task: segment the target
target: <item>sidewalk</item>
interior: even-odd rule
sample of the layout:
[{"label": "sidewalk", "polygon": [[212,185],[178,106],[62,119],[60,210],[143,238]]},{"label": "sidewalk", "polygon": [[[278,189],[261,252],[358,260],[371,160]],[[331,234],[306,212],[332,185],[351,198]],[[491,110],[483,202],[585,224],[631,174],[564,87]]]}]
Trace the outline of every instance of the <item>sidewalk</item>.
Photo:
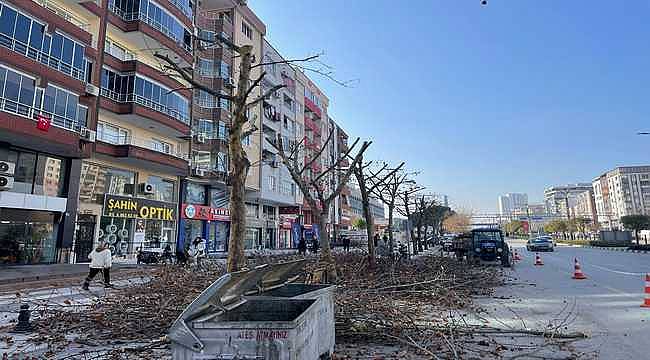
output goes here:
[{"label": "sidewalk", "polygon": [[[60,264],[38,265],[26,265],[0,266],[0,285],[21,283],[65,278],[76,277],[80,277],[84,275],[88,272],[88,263],[82,264]],[[125,264],[114,264],[112,270],[114,272],[124,269],[134,269],[138,267],[137,265]]]}]

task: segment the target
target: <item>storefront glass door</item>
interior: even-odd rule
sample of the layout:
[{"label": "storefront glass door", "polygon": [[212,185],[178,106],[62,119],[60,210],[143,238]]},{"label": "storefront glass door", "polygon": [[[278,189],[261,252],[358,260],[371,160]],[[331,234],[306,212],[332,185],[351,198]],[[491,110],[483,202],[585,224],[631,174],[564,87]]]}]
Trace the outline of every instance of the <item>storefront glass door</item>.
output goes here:
[{"label": "storefront glass door", "polygon": [[227,244],[229,236],[229,222],[213,221],[209,223],[208,245],[207,243],[208,250],[206,250],[210,253],[225,252],[227,249]]},{"label": "storefront glass door", "polygon": [[55,262],[56,258],[56,248],[57,229],[58,225],[54,223],[54,214],[46,212],[11,209],[2,209],[0,212],[0,264],[28,264],[51,263]]}]

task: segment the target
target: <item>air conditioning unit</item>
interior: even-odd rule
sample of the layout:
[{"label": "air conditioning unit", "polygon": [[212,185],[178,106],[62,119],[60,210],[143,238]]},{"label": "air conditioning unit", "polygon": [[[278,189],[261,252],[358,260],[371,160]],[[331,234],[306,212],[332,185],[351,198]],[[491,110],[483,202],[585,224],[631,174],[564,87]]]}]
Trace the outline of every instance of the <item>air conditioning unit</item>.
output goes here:
[{"label": "air conditioning unit", "polygon": [[195,168],[192,173],[193,173],[194,177],[195,176],[203,177],[206,176],[208,170],[200,168]]},{"label": "air conditioning unit", "polygon": [[96,140],[96,132],[87,128],[83,127],[80,130],[81,141],[91,142],[95,142]]},{"label": "air conditioning unit", "polygon": [[275,98],[280,98],[280,93],[278,91],[274,91],[272,96]]},{"label": "air conditioning unit", "polygon": [[201,144],[205,143],[206,142],[206,138],[205,134],[201,133],[198,133],[196,137],[196,143]]},{"label": "air conditioning unit", "polygon": [[138,192],[141,194],[154,194],[155,190],[155,188],[153,184],[149,183],[141,183],[139,184],[138,185]]},{"label": "air conditioning unit", "polygon": [[92,84],[88,83],[87,83],[85,87],[85,90],[86,94],[92,95],[95,96],[99,96],[100,92],[100,89],[96,86]]},{"label": "air conditioning unit", "polygon": [[0,174],[5,175],[13,176],[15,169],[15,164],[11,162],[4,161],[0,161]]},{"label": "air conditioning unit", "polygon": [[11,176],[7,176],[3,175],[1,176],[0,177],[0,191],[9,190],[13,188],[14,182],[14,178]]}]

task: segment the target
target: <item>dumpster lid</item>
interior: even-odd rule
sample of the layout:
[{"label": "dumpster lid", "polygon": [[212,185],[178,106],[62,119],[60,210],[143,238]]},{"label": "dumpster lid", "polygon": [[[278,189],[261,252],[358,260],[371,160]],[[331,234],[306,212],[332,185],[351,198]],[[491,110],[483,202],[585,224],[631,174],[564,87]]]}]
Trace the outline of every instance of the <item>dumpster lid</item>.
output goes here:
[{"label": "dumpster lid", "polygon": [[307,260],[302,259],[293,261],[258,266],[250,270],[246,270],[223,275],[209,286],[189,305],[184,310],[171,326],[168,336],[174,341],[191,349],[203,349],[203,343],[194,333],[189,324],[195,320],[206,319],[233,309],[246,302],[244,295],[263,291],[283,286],[303,268]]},{"label": "dumpster lid", "polygon": [[260,283],[258,283],[255,292],[261,292],[274,289],[283,286],[287,283],[295,280],[303,269],[306,263],[306,259],[299,259],[294,261],[282,262],[269,265],[269,270],[262,275]]}]

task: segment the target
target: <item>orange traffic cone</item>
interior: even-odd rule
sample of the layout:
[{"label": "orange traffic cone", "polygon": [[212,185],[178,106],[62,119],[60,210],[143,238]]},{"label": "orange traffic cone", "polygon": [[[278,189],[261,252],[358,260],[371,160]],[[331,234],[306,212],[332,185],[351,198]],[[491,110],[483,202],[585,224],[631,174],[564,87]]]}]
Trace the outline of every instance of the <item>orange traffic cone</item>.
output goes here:
[{"label": "orange traffic cone", "polygon": [[587,279],[587,278],[584,274],[581,269],[581,267],[577,259],[578,258],[574,258],[574,275],[571,277],[574,279],[579,279],[579,280],[583,279]]},{"label": "orange traffic cone", "polygon": [[540,256],[536,253],[535,257],[535,261],[534,265],[537,266],[542,266],[544,265]]},{"label": "orange traffic cone", "polygon": [[644,304],[641,305],[641,307],[650,307],[650,274],[647,273],[645,279],[645,297]]}]

